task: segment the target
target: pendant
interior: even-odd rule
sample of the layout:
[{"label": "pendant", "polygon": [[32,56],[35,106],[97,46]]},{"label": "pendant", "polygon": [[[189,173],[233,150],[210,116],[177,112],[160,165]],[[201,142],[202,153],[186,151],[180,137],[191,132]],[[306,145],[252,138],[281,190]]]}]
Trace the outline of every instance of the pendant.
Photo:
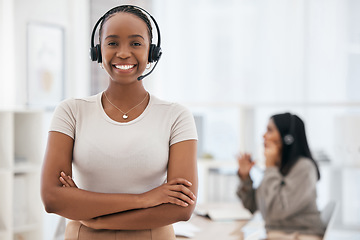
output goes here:
[{"label": "pendant", "polygon": [[127,113],[126,115],[125,113],[122,117],[123,119],[127,119],[128,117]]}]

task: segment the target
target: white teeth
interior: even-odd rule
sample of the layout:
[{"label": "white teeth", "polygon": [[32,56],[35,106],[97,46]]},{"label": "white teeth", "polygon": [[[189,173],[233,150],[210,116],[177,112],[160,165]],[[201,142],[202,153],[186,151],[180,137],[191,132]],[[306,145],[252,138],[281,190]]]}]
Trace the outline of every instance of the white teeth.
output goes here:
[{"label": "white teeth", "polygon": [[134,67],[134,65],[115,65],[116,68],[119,69],[123,70],[127,70]]}]

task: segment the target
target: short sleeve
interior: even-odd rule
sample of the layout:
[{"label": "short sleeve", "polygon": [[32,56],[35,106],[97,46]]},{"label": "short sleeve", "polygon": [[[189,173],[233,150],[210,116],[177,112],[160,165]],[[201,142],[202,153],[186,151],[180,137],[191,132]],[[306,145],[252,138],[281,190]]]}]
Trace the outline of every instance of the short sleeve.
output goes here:
[{"label": "short sleeve", "polygon": [[186,108],[185,107],[178,104],[175,104],[172,114],[173,114],[172,118],[173,120],[171,128],[170,145],[170,146],[174,144],[182,141],[191,140],[198,140],[197,132],[194,118],[191,112]]},{"label": "short sleeve", "polygon": [[75,128],[76,124],[75,111],[74,112],[75,106],[75,101],[74,99],[70,99],[62,102],[57,106],[54,112],[49,131],[54,131],[63,133],[71,137],[71,138],[75,139]]}]

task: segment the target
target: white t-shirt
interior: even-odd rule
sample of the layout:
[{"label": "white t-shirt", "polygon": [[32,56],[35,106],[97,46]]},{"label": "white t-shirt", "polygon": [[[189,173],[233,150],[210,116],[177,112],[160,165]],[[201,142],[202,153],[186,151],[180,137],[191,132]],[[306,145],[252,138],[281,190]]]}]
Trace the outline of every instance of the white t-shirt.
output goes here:
[{"label": "white t-shirt", "polygon": [[50,131],[55,131],[63,133],[74,139],[73,162],[73,177],[79,188],[90,191],[106,193],[143,193],[161,185],[166,182],[169,151],[169,147],[176,143],[187,140],[198,140],[194,118],[189,110],[178,104],[163,101],[151,95],[149,103],[143,113],[137,118],[126,123],[117,122],[108,117],[103,108],[101,101],[102,93],[86,98],[64,100],[55,110],[51,124]]}]

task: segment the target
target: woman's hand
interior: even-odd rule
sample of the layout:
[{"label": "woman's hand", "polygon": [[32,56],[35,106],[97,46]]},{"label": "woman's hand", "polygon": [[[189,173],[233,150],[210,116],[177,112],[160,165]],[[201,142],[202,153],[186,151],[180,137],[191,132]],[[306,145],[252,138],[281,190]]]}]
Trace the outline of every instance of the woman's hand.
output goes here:
[{"label": "woman's hand", "polygon": [[251,159],[251,155],[246,153],[242,154],[240,154],[237,158],[239,167],[238,172],[239,175],[242,180],[245,180],[250,178],[250,171],[254,164],[255,164]]},{"label": "woman's hand", "polygon": [[63,187],[73,187],[78,188],[74,181],[73,180],[69,175],[67,175],[63,172],[61,172],[60,175],[59,179],[60,181],[63,185]]},{"label": "woman's hand", "polygon": [[281,158],[281,148],[275,143],[271,141],[267,141],[265,145],[264,156],[265,154],[266,162],[266,167],[280,166]]},{"label": "woman's hand", "polygon": [[185,179],[181,178],[176,178],[156,188],[144,193],[140,195],[144,202],[144,208],[152,207],[166,203],[170,203],[184,207],[186,207],[190,204],[191,205],[195,203],[196,197],[193,193],[189,188],[192,184]]}]

